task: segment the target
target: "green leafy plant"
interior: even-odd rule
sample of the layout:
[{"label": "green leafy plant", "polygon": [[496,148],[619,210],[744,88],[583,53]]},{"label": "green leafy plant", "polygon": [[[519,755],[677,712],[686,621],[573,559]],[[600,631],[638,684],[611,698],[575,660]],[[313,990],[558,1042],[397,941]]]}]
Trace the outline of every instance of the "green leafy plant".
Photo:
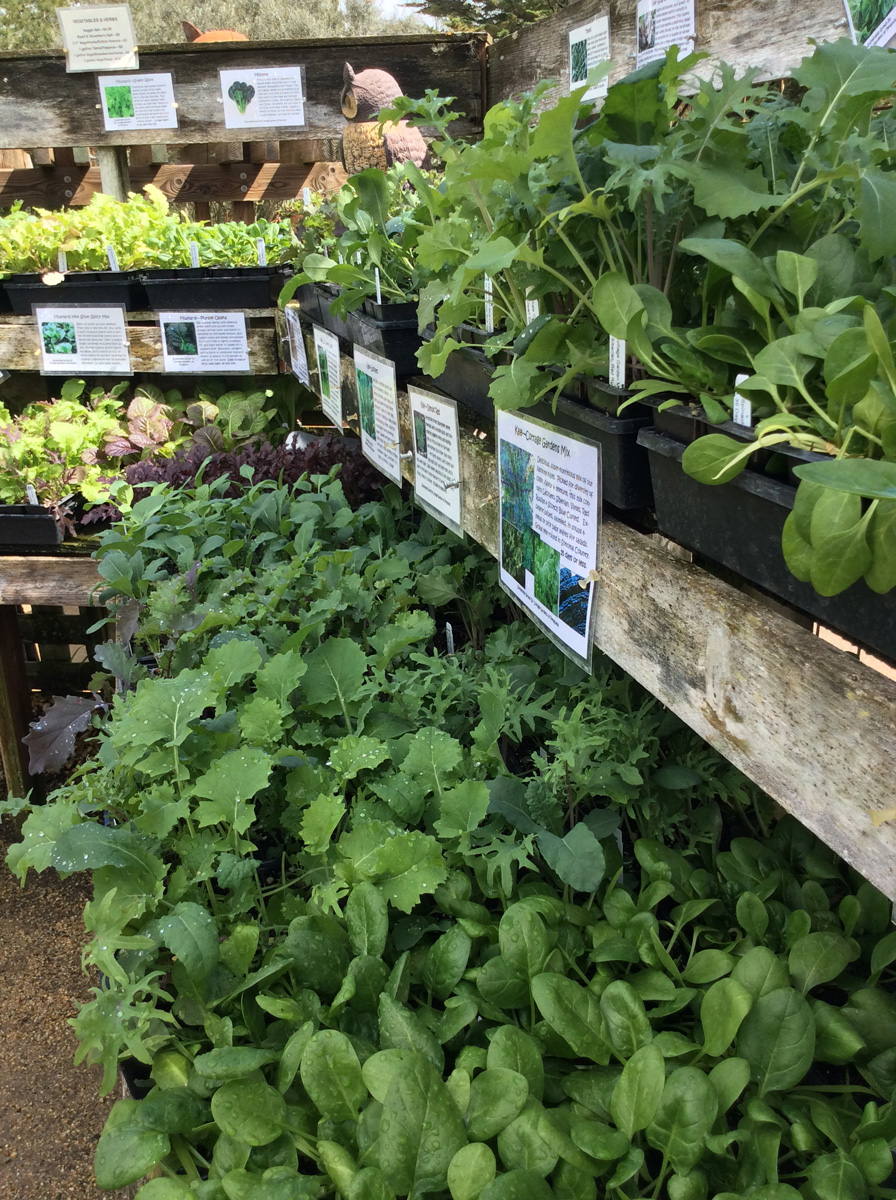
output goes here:
[{"label": "green leafy plant", "polygon": [[249,104],[255,96],[255,88],[251,85],[244,82],[234,81],[228,89],[227,95],[235,104],[241,114],[245,114]]}]

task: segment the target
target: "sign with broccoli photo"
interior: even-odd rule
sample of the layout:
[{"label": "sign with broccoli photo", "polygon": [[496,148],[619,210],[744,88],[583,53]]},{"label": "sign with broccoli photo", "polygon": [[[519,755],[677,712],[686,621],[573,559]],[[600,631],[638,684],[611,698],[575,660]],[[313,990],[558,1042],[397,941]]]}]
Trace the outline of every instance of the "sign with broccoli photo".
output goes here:
[{"label": "sign with broccoli photo", "polygon": [[305,126],[303,67],[295,66],[272,68],[245,68],[221,70],[219,74],[226,128],[241,128],[301,127]]}]

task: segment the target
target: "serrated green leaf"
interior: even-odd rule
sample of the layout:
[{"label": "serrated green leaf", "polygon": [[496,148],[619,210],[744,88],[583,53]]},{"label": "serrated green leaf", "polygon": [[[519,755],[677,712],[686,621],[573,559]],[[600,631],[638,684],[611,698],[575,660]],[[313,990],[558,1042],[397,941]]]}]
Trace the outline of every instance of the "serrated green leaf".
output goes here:
[{"label": "serrated green leaf", "polygon": [[340,797],[320,795],[304,809],[299,832],[305,843],[306,852],[315,855],[324,855],[331,844],[332,835],[346,811],[344,802]]},{"label": "serrated green leaf", "polygon": [[197,779],[193,786],[196,795],[209,798],[200,801],[196,809],[196,819],[200,827],[221,824],[241,835],[248,830],[254,819],[254,806],[246,803],[267,785],[272,766],[271,756],[258,747],[243,747],[228,752],[215,759],[208,771]]}]

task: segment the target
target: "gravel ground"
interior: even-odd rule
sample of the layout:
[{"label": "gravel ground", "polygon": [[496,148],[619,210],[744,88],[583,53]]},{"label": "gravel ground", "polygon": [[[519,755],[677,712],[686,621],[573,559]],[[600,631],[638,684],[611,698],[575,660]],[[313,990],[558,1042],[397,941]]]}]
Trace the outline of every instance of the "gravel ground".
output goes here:
[{"label": "gravel ground", "polygon": [[[4,1200],[124,1200],[132,1191],[102,1192],[94,1182],[92,1168],[93,1151],[115,1096],[99,1099],[100,1069],[72,1065],[77,1042],[67,1019],[75,1014],[78,1002],[89,998],[90,980],[81,972],[80,959],[84,933],[81,913],[90,891],[87,876],[73,876],[63,882],[50,869],[39,876],[31,872],[25,889],[0,861],[0,1197]],[[0,859],[14,836],[11,825],[5,822],[0,829]]]}]

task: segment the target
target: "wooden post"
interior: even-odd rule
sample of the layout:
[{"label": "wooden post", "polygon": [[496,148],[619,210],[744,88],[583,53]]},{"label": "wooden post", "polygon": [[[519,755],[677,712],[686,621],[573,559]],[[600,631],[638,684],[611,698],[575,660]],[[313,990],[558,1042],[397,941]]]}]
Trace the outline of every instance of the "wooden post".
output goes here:
[{"label": "wooden post", "polygon": [[102,192],[120,201],[126,201],[130,187],[130,181],[126,146],[100,146],[95,149],[100,173]]},{"label": "wooden post", "polygon": [[19,639],[16,608],[11,604],[1,604],[0,609],[0,756],[8,790],[11,795],[22,797],[27,793],[29,775],[26,749],[21,739],[27,734],[30,717],[30,697],[25,669],[22,645]]}]

